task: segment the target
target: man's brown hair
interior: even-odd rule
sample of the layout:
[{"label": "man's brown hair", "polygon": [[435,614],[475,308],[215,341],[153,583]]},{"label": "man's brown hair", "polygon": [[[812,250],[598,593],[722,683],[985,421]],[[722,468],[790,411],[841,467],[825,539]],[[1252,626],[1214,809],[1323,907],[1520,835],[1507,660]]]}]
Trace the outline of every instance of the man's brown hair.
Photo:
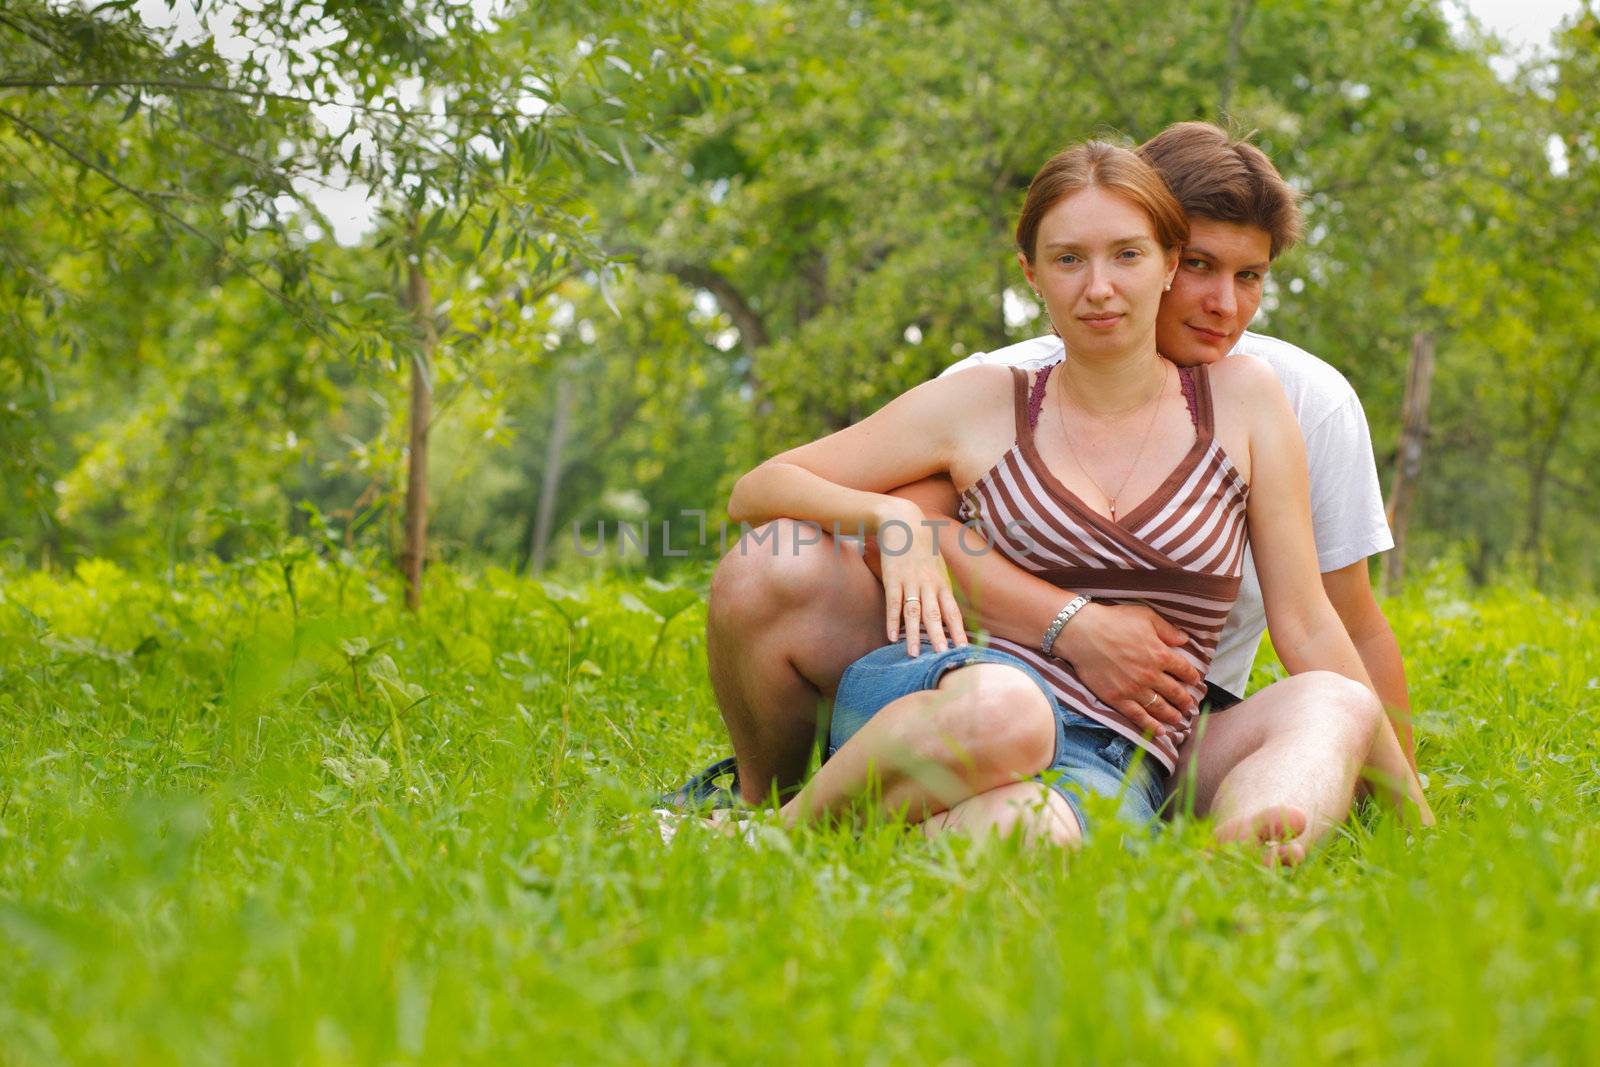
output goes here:
[{"label": "man's brown hair", "polygon": [[1302,223],[1297,194],[1258,147],[1212,124],[1192,121],[1173,124],[1138,148],[1136,152],[1159,172],[1189,217],[1260,228],[1270,236],[1272,259],[1293,245],[1301,235]]},{"label": "man's brown hair", "polygon": [[1143,211],[1149,218],[1158,244],[1168,248],[1180,248],[1188,239],[1188,222],[1180,204],[1176,201],[1157,171],[1133,151],[1100,141],[1087,141],[1063,150],[1044,164],[1031,182],[1016,230],[1016,245],[1030,264],[1033,260],[1041,221],[1050,208],[1085,188],[1101,188],[1118,195]]}]

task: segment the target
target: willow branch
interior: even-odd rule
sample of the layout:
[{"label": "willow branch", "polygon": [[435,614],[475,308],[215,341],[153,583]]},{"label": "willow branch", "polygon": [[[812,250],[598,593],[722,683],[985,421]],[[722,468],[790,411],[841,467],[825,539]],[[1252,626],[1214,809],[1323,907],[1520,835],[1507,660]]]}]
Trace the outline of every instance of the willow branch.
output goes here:
[{"label": "willow branch", "polygon": [[108,169],[87,158],[70,145],[8,110],[0,108],[0,117],[32,135],[142,204],[151,212],[176,226],[214,250],[222,260],[236,268],[247,278],[300,318],[305,325],[320,332],[320,327],[300,303],[259,276],[215,238],[196,227],[163,205],[158,195],[130,185]]},{"label": "willow branch", "polygon": [[518,111],[485,110],[436,112],[412,110],[391,106],[303,96],[248,87],[170,79],[52,79],[0,78],[0,89],[129,88],[226,95],[307,106],[338,106],[369,113],[380,114],[406,119],[427,118],[487,118],[535,121],[540,117],[526,115]]}]

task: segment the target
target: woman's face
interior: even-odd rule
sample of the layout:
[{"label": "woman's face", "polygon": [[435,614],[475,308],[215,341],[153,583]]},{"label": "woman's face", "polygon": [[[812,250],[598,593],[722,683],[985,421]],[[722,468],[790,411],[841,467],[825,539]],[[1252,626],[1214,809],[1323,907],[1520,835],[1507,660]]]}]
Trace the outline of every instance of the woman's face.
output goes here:
[{"label": "woman's face", "polygon": [[1154,343],[1154,330],[1162,293],[1176,270],[1178,250],[1160,246],[1150,219],[1143,210],[1117,193],[1091,186],[1060,200],[1042,217],[1031,264],[1019,254],[1024,273],[1045,302],[1049,316],[1069,351],[1078,356],[1115,355]]}]

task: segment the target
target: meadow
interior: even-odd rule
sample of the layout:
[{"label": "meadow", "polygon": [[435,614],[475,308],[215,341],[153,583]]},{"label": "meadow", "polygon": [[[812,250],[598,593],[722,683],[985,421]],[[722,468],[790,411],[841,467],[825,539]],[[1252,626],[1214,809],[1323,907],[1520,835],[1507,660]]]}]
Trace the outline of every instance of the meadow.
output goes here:
[{"label": "meadow", "polygon": [[1180,821],[1151,839],[1104,835],[1072,854],[1000,841],[920,840],[892,826],[786,833],[765,825],[744,842],[689,828],[665,845],[645,813],[651,797],[724,750],[720,724],[704,675],[702,570],[665,585],[615,575],[562,587],[490,569],[434,569],[421,615],[406,613],[397,581],[357,561],[283,556],[147,575],[87,561],[70,574],[0,569],[0,1063],[984,1063],[1027,1061],[1205,1063],[1600,1063],[1600,746],[1600,628],[1590,604],[1553,601],[1514,586],[1473,591],[1448,571],[1421,578],[1387,607],[1407,654],[1423,763],[1439,828],[1418,835],[1367,809],[1301,869],[1267,871],[1248,854],[1208,846],[1205,824]]}]

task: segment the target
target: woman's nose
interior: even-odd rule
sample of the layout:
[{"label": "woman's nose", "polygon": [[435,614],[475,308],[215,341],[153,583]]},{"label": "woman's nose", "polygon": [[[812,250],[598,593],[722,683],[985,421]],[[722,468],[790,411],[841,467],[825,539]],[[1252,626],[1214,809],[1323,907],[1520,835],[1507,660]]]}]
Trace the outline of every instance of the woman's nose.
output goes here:
[{"label": "woman's nose", "polygon": [[1113,290],[1109,266],[1092,264],[1090,268],[1091,274],[1087,291],[1089,298],[1098,301],[1108,299],[1113,295]]}]

